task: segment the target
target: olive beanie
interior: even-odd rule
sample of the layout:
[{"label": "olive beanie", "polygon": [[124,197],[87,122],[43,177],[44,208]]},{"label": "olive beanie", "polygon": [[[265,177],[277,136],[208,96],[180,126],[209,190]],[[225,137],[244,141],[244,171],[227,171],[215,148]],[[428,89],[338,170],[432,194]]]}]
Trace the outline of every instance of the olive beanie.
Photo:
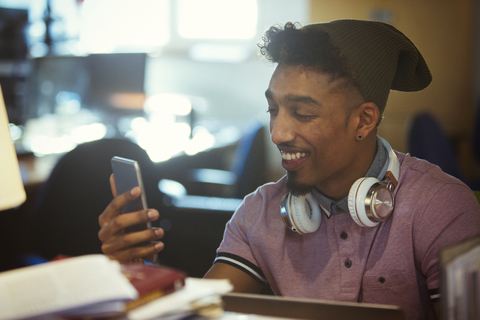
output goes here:
[{"label": "olive beanie", "polygon": [[326,23],[321,23],[306,25],[304,29],[315,28],[327,33],[333,45],[341,50],[347,58],[348,64],[355,74],[354,80],[360,92],[367,102],[374,102],[383,114],[386,105],[390,89],[401,91],[419,91],[427,87],[432,79],[430,72],[422,55],[412,42],[402,33],[392,26],[382,22],[355,20],[336,20]]}]

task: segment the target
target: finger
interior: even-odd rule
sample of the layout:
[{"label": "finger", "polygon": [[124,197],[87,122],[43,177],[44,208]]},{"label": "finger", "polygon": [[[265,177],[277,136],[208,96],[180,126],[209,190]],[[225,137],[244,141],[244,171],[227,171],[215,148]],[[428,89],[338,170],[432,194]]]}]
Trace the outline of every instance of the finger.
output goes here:
[{"label": "finger", "polygon": [[[120,235],[126,227],[128,227],[139,224],[143,224],[149,222],[157,220],[159,216],[159,212],[154,209],[148,209],[135,212],[118,215],[107,223],[103,225],[98,234],[98,236],[102,243],[111,242],[113,237]],[[153,229],[148,229],[148,231]]]},{"label": "finger", "polygon": [[161,242],[153,242],[141,247],[137,247],[131,248],[112,254],[108,255],[109,257],[119,261],[119,262],[126,263],[135,261],[139,259],[145,259],[146,257],[150,257],[157,254],[159,252],[164,249],[164,244]]},{"label": "finger", "polygon": [[110,180],[110,185],[113,197],[116,197],[118,195],[117,192],[115,181],[114,175],[112,173],[110,176],[109,182]]},{"label": "finger", "polygon": [[157,229],[149,229],[132,233],[125,234],[112,237],[110,242],[103,242],[102,251],[107,254],[110,254],[116,251],[120,251],[137,245],[140,243],[153,241],[162,238],[165,232],[160,228]]},{"label": "finger", "polygon": [[[126,260],[130,260],[146,256],[160,251],[164,248],[164,244],[159,241],[154,241],[161,238],[164,233],[162,229],[152,229],[143,231],[124,235],[113,238],[113,242],[109,243],[104,243],[102,246],[102,252],[107,255],[113,256],[117,259]],[[148,244],[141,246],[135,246],[139,243],[143,243],[147,242]],[[144,249],[137,249],[142,248]]]},{"label": "finger", "polygon": [[100,227],[104,227],[106,225],[116,217],[119,216],[123,208],[129,203],[140,196],[141,192],[140,186],[139,188],[138,186],[116,197],[111,201],[107,207],[99,217],[99,221]]}]

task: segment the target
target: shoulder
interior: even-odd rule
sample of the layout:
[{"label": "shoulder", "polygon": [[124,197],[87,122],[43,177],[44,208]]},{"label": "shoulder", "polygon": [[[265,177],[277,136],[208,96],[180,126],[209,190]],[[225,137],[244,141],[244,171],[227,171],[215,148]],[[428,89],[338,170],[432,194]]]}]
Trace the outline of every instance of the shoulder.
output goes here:
[{"label": "shoulder", "polygon": [[244,205],[259,205],[259,203],[263,203],[267,204],[278,199],[281,199],[288,191],[286,187],[286,175],[276,182],[267,183],[263,185],[258,188],[252,193],[246,196],[244,200]]},{"label": "shoulder", "polygon": [[253,192],[246,196],[234,215],[233,220],[238,222],[243,221],[243,223],[250,226],[259,224],[260,223],[267,223],[276,217],[277,215],[280,216],[280,205],[281,199],[288,191],[286,187],[286,176],[276,182],[272,182],[262,185]]},{"label": "shoulder", "polygon": [[416,259],[421,265],[425,275],[431,275],[430,283],[434,283],[432,279],[436,279],[437,275],[433,276],[439,269],[435,266],[438,256],[439,249],[446,246],[476,235],[480,234],[480,206],[472,190],[460,180],[445,173],[437,166],[425,161],[406,154],[397,153],[401,165],[399,183],[395,191],[395,206],[393,218],[399,237],[411,237]]},{"label": "shoulder", "polygon": [[408,154],[397,153],[401,165],[400,172],[399,183],[395,191],[395,198],[397,213],[401,213],[404,217],[409,216],[414,220],[421,221],[427,226],[435,220],[435,224],[439,223],[439,218],[446,225],[461,215],[463,215],[465,220],[468,216],[478,223],[480,215],[480,206],[473,192],[468,186],[458,179],[443,172],[439,167],[424,160],[412,157]]},{"label": "shoulder", "polygon": [[418,158],[412,157],[408,154],[404,154],[396,151],[396,153],[400,163],[400,170],[399,185],[401,189],[411,188],[417,191],[420,187],[424,192],[433,193],[445,187],[460,192],[470,191],[470,188],[460,180],[443,172],[440,167],[429,162]]}]

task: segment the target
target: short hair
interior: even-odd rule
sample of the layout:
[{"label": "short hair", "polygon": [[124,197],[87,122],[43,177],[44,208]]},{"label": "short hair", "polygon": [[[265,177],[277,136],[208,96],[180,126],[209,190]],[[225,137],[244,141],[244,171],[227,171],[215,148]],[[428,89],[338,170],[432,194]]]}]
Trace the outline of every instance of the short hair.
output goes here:
[{"label": "short hair", "polygon": [[287,23],[283,29],[272,27],[265,34],[259,51],[272,61],[293,65],[302,65],[316,69],[332,75],[332,81],[336,79],[351,79],[355,86],[367,102],[376,103],[382,115],[387,102],[390,90],[394,90],[410,92],[423,90],[430,84],[432,77],[424,58],[414,44],[401,32],[391,25],[376,21],[345,19],[307,25],[298,29],[295,24]]},{"label": "short hair", "polygon": [[297,28],[298,24],[287,22],[283,29],[278,26],[273,26],[267,30],[262,38],[263,43],[259,43],[260,52],[266,59],[275,63],[283,63],[289,65],[302,65],[331,75],[330,81],[345,78],[343,79],[354,80],[355,76],[354,72],[349,66],[345,55],[342,50],[334,46],[330,39],[329,34],[321,30],[310,28]]}]

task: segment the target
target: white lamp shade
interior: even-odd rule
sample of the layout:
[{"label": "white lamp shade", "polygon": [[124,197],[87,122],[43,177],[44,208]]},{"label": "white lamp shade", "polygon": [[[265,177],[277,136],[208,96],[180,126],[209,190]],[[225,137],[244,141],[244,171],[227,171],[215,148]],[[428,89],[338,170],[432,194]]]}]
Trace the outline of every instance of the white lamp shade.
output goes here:
[{"label": "white lamp shade", "polygon": [[0,87],[0,211],[13,208],[23,203],[26,199],[26,195],[20,173],[19,166],[14,146],[10,134],[9,123],[2,92]]}]

